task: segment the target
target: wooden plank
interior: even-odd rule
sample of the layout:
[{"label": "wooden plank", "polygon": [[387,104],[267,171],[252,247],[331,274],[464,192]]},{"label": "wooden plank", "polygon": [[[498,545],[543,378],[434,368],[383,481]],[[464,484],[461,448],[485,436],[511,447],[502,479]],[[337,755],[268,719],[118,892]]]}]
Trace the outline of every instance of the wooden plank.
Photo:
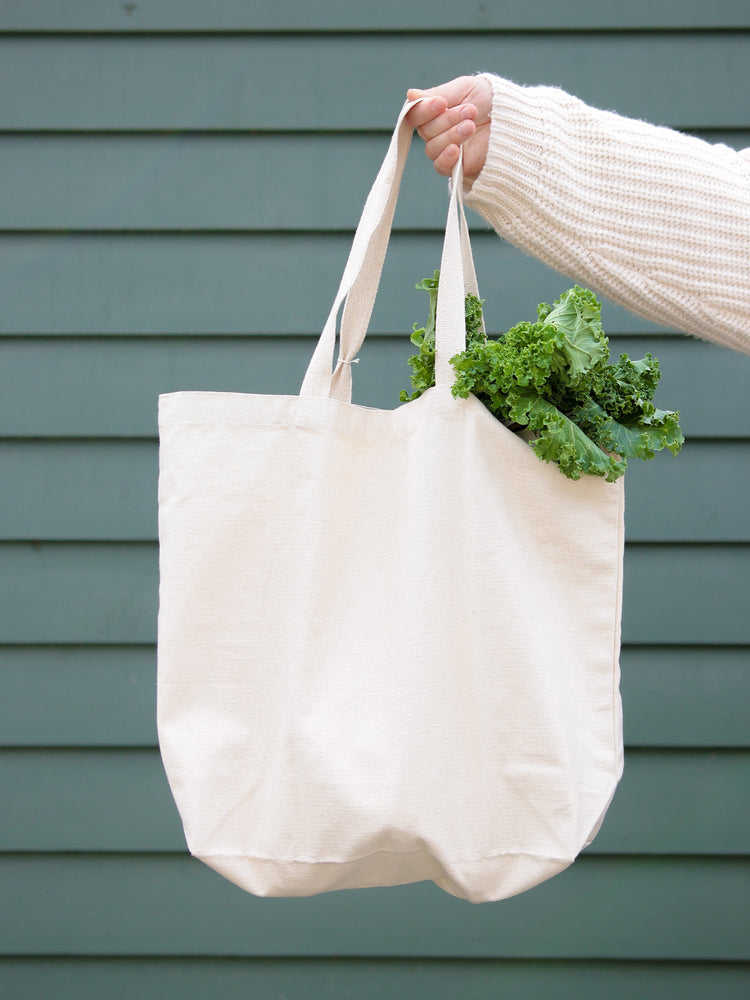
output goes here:
[{"label": "wooden plank", "polygon": [[[157,578],[157,546],[152,543],[105,544],[89,543],[7,543],[0,545],[0,603],[5,613],[0,625],[0,644],[138,644],[156,641]],[[750,645],[750,616],[747,603],[750,592],[750,547],[743,545],[716,545],[631,545],[625,553],[623,636],[624,643],[682,645]]]},{"label": "wooden plank", "polygon": [[[144,747],[157,745],[154,708],[156,664],[154,647],[32,647],[0,647],[0,730],[3,746],[111,746]],[[745,708],[750,696],[750,651],[740,648],[663,648],[625,647],[621,655],[623,700],[625,708],[625,736],[628,747],[747,747],[749,738]]]},{"label": "wooden plank", "polygon": [[622,627],[624,642],[690,644],[707,642],[735,644],[746,641],[739,638],[750,626],[748,599],[750,592],[750,550],[743,547],[707,546],[675,546],[666,547],[650,546],[630,546],[626,556]]},{"label": "wooden plank", "polygon": [[[650,462],[631,461],[626,472],[626,538],[631,542],[746,541],[750,541],[750,529],[739,530],[750,508],[750,454],[744,459],[744,446],[727,442],[689,440],[675,459],[665,454]],[[723,537],[730,534],[735,537],[731,539]]]},{"label": "wooden plank", "polygon": [[0,547],[0,605],[5,609],[0,628],[0,641],[13,643],[86,642],[123,644],[155,642],[158,593],[158,567],[156,546],[131,543],[113,546],[55,544],[51,546],[31,543]]},{"label": "wooden plank", "polygon": [[[159,393],[187,389],[297,395],[314,347],[313,338],[290,335],[281,337],[111,338],[0,338],[0,434],[4,437],[98,437],[155,438],[157,431],[157,400]],[[614,358],[622,351],[638,359],[648,350],[660,359],[663,376],[656,398],[658,405],[680,409],[683,431],[692,442],[702,438],[741,439],[750,437],[750,356],[684,338],[615,337],[610,344]],[[409,386],[407,357],[414,351],[405,333],[391,336],[368,335],[354,374],[354,402],[388,409],[397,405],[399,392]],[[421,299],[412,292],[409,327],[420,313]],[[672,463],[677,476],[682,460],[660,455],[657,466]]]},{"label": "wooden plank", "polygon": [[714,858],[686,859],[584,857],[559,876],[511,900],[471,907],[428,884],[396,888],[331,893],[311,899],[258,899],[247,894],[185,855],[27,855],[0,856],[0,876],[4,889],[0,902],[0,952],[7,955],[157,955],[296,956],[366,956],[509,958],[578,958],[747,961],[748,953],[747,925],[750,918],[750,859]]},{"label": "wooden plank", "polygon": [[[0,336],[68,335],[279,334],[320,332],[330,311],[351,246],[351,235],[330,232],[313,234],[174,234],[9,234],[0,241],[0,272],[6,292],[0,323]],[[504,330],[525,318],[536,318],[536,303],[553,300],[574,282],[525,255],[487,230],[473,236],[474,254],[489,330]],[[370,328],[381,333],[412,331],[413,322],[426,319],[425,294],[415,292],[414,284],[439,267],[443,235],[399,232],[391,240]],[[608,331],[621,333],[653,331],[658,328],[609,303],[603,313]]]},{"label": "wooden plank", "polygon": [[628,548],[626,553],[622,625],[624,642],[678,644],[706,643],[727,644],[745,643],[740,637],[746,630],[750,636],[750,608],[747,603],[750,592],[750,549],[741,546],[701,545],[644,546],[636,545]]},{"label": "wooden plank", "polygon": [[[0,441],[0,469],[4,470],[0,493],[0,540],[11,541],[124,541],[156,540],[158,449],[156,441],[90,440]],[[702,441],[689,441],[676,459],[666,453],[647,463],[631,461],[626,474],[626,536],[630,542],[750,542],[750,441]]]},{"label": "wooden plank", "polygon": [[[351,245],[350,234],[100,234],[8,234],[0,244],[0,270],[6,290],[6,308],[0,318],[0,336],[97,335],[174,335],[307,334],[321,331],[336,293]],[[552,301],[574,282],[521,252],[488,230],[473,236],[474,253],[488,330],[501,331],[526,318],[534,319],[538,301]],[[416,293],[414,284],[440,265],[442,235],[399,232],[392,237],[370,326],[374,332],[404,334],[426,318],[425,295]],[[658,332],[662,329],[605,300],[603,307],[604,328],[613,334]]]},{"label": "wooden plank", "polygon": [[[154,646],[0,646],[0,732],[5,747],[155,747],[157,739],[155,717],[156,656]],[[627,748],[747,748],[750,744],[746,705],[750,702],[750,649],[741,647],[659,647],[624,646],[621,655],[625,734]]]},{"label": "wooden plank", "polygon": [[180,821],[157,750],[75,751],[58,749],[50,751],[0,751],[0,786],[4,803],[4,832],[0,832],[0,851],[89,851],[98,852],[185,851],[185,842]]},{"label": "wooden plank", "polygon": [[[219,133],[211,135],[0,135],[0,165],[5,181],[0,192],[0,229],[148,230],[207,230],[250,231],[351,230],[359,217],[365,198],[385,154],[389,138],[385,133],[338,135],[256,135]],[[447,213],[447,190],[415,143],[400,196],[399,227],[440,229]]]},{"label": "wooden plank", "polygon": [[[542,33],[522,36],[484,32],[473,34],[305,35],[115,36],[0,36],[0,90],[15,96],[0,107],[0,129],[25,131],[48,130],[338,130],[391,128],[408,86],[428,86],[480,68],[494,68],[520,83],[548,83],[562,87],[598,106],[616,109],[619,113],[681,128],[746,128],[746,104],[743,96],[749,37],[742,31],[712,33]],[[379,81],[377,86],[362,86],[362,80]]]},{"label": "wooden plank", "polygon": [[154,645],[146,646],[62,646],[0,647],[0,744],[8,746],[155,746],[157,741],[155,701],[156,681],[156,654]]},{"label": "wooden plank", "polygon": [[[223,230],[233,232],[350,230],[358,219],[366,194],[388,146],[386,134],[214,134],[204,135],[0,134],[0,231],[50,230],[105,231]],[[422,154],[422,143],[415,142],[401,189],[395,225],[400,230],[437,230],[443,226],[447,207],[447,187]],[[750,146],[750,131],[705,134],[708,141],[729,144],[738,149]],[[483,220],[470,216],[475,229],[487,228]]]},{"label": "wooden plank", "polygon": [[625,646],[621,654],[621,687],[624,709],[624,727],[626,744],[632,747],[646,746],[698,747],[747,746],[750,738],[746,707],[750,702],[750,650],[740,648],[698,647],[656,648]]},{"label": "wooden plank", "polygon": [[155,540],[157,536],[157,504],[158,448],[155,442],[87,441],[26,444],[19,442],[0,442],[0,467],[3,471],[3,484],[0,488],[0,538],[21,540]]},{"label": "wooden plank", "polygon": [[[0,751],[0,797],[4,804],[4,819],[0,832],[0,852],[178,852],[186,849],[180,821],[157,750],[34,749]],[[603,825],[589,852],[596,854],[741,856],[748,853],[750,838],[750,749],[742,751],[678,751],[630,750],[626,756],[625,773]]]},{"label": "wooden plank", "polygon": [[715,751],[653,751],[645,750],[627,752],[624,774],[598,836],[589,849],[594,853],[625,854],[747,854],[750,841],[750,756],[747,752]]},{"label": "wooden plank", "polygon": [[161,1000],[165,997],[196,1000],[218,995],[224,1000],[266,1000],[270,997],[309,1000],[355,997],[359,1000],[381,1000],[385,996],[425,1000],[484,1000],[488,997],[512,996],[516,1000],[558,1000],[562,997],[580,1000],[626,1000],[674,996],[711,998],[715,1000],[746,1000],[750,989],[750,967],[741,963],[603,962],[525,960],[359,959],[222,959],[182,957],[178,958],[0,958],[0,972],[5,1000],[53,997],[57,1000],[121,1000]]},{"label": "wooden plank", "polygon": [[604,0],[593,6],[580,0],[569,0],[564,5],[551,0],[529,0],[522,5],[505,2],[491,4],[471,2],[457,9],[435,5],[428,0],[413,0],[406,8],[395,0],[386,0],[375,6],[332,0],[318,6],[301,0],[288,0],[282,5],[266,0],[256,0],[251,4],[238,0],[212,0],[211,4],[196,0],[152,0],[148,4],[128,3],[104,5],[93,0],[69,0],[62,6],[51,5],[47,0],[24,0],[23,5],[11,0],[2,0],[0,7],[0,32],[167,32],[260,31],[267,32],[342,31],[453,31],[521,30],[526,31],[592,29],[644,29],[747,28],[750,24],[746,6],[739,0],[719,0],[708,7],[699,0],[684,0],[679,5],[650,3],[645,0],[633,0],[624,8],[613,0]]}]

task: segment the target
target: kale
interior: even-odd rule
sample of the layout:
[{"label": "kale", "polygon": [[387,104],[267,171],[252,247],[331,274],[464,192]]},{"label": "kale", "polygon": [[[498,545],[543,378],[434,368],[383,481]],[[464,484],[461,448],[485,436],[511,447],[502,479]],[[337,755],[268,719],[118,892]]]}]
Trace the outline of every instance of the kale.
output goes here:
[{"label": "kale", "polygon": [[[450,361],[457,375],[452,390],[454,397],[476,396],[501,421],[513,431],[526,430],[532,432],[530,444],[540,459],[557,464],[563,474],[574,480],[591,473],[613,482],[623,475],[629,458],[648,459],[664,447],[677,455],[684,441],[677,412],[657,409],[652,401],[660,376],[659,361],[649,354],[637,362],[622,354],[616,364],[609,363],[609,343],[601,324],[601,305],[592,292],[577,285],[562,294],[551,306],[542,302],[537,308],[537,322],[521,322],[495,339],[485,335],[482,314],[482,301],[472,294],[466,296],[466,349]],[[435,384],[435,325],[439,272],[415,286],[430,293],[430,310],[426,327],[415,326],[411,339],[420,352],[410,358],[412,393],[401,392],[401,402],[410,402]]]}]

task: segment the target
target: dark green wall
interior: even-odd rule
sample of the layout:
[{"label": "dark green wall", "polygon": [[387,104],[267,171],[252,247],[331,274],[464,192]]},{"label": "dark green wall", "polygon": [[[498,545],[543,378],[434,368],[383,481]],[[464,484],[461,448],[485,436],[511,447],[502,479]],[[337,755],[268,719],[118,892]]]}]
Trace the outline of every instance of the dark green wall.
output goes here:
[{"label": "dark green wall", "polygon": [[[611,305],[604,308],[615,351],[656,352],[665,368],[660,401],[681,408],[688,443],[677,461],[666,455],[628,473],[623,672],[626,772],[599,838],[567,873],[513,900],[471,908],[429,885],[333,894],[309,900],[254,900],[188,857],[156,747],[155,698],[157,394],[181,387],[295,393],[335,291],[357,218],[407,86],[432,84],[475,69],[494,69],[525,83],[556,83],[594,103],[741,147],[750,145],[750,10],[746,2],[532,0],[461,5],[244,0],[0,1],[0,764],[0,994],[3,1000],[157,998],[443,998],[744,1000],[750,993],[750,520],[750,359],[652,326]],[[371,336],[355,374],[356,401],[390,408],[408,379],[409,330],[425,306],[412,284],[437,266],[447,190],[416,147],[407,172]],[[566,281],[500,241],[474,216],[477,264],[490,329],[505,328],[566,287]]]}]

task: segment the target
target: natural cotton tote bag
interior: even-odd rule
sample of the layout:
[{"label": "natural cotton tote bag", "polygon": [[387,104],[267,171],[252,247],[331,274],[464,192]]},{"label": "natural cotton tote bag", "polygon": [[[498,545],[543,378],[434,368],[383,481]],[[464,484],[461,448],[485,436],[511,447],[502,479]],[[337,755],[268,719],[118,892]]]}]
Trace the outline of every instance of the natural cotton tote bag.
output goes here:
[{"label": "natural cotton tote bag", "polygon": [[[520,893],[565,868],[592,838],[613,795],[623,762],[618,662],[623,530],[623,486],[591,477],[572,483],[493,417],[476,398],[453,399],[450,358],[464,347],[464,290],[475,288],[458,171],[454,176],[442,263],[437,318],[437,385],[415,401],[387,411],[351,404],[351,365],[367,330],[412,129],[404,122],[406,104],[361,218],[340,288],[298,396],[177,391],[160,397],[158,720],[161,753],[192,854],[255,895],[297,896],[339,889],[432,880],[451,893],[479,903]],[[332,364],[340,306],[339,360]]]}]

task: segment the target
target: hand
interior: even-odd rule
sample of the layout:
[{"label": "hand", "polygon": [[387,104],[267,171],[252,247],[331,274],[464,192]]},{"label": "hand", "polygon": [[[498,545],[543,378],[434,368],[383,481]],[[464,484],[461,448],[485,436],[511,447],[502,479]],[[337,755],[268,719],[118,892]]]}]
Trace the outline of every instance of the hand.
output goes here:
[{"label": "hand", "polygon": [[407,116],[407,121],[414,126],[425,143],[425,153],[433,160],[436,171],[443,176],[450,176],[459,155],[459,146],[464,146],[464,187],[468,190],[483,168],[488,148],[492,94],[489,82],[481,77],[464,76],[437,87],[426,90],[409,89],[407,99],[430,98],[412,108]]}]

